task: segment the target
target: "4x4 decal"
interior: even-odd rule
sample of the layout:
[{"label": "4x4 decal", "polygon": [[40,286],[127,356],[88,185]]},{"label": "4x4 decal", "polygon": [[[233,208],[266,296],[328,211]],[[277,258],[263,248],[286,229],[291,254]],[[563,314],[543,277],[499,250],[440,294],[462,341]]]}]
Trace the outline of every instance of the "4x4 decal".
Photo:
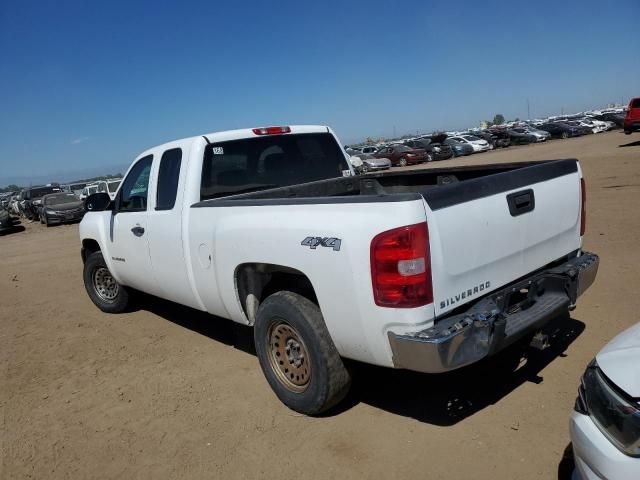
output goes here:
[{"label": "4x4 decal", "polygon": [[301,243],[302,246],[307,246],[314,250],[319,246],[324,247],[331,248],[335,251],[340,251],[341,245],[341,239],[332,237],[315,237],[309,236],[304,239]]}]

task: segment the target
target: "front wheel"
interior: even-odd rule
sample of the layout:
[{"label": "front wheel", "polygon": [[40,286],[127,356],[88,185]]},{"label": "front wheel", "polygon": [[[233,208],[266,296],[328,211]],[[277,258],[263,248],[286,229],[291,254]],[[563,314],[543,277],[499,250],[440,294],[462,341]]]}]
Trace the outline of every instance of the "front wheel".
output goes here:
[{"label": "front wheel", "polygon": [[90,298],[97,307],[104,312],[109,313],[119,313],[123,312],[128,308],[130,296],[127,288],[119,284],[111,274],[104,260],[102,253],[98,251],[89,255],[85,262],[84,266],[83,277],[86,290]]},{"label": "front wheel", "polygon": [[562,137],[563,139],[567,139],[569,136],[570,135],[566,132],[562,132]]},{"label": "front wheel", "polygon": [[348,392],[350,385],[350,376],[328,332],[319,307],[308,299],[298,294],[287,291],[280,291],[268,297],[259,307],[254,328],[254,335],[256,351],[262,371],[271,387],[280,400],[291,409],[307,415],[317,415],[327,410],[341,401]]},{"label": "front wheel", "polygon": [[403,167],[407,166],[407,162],[406,158],[402,157],[404,158],[400,158],[399,162],[399,166]]}]

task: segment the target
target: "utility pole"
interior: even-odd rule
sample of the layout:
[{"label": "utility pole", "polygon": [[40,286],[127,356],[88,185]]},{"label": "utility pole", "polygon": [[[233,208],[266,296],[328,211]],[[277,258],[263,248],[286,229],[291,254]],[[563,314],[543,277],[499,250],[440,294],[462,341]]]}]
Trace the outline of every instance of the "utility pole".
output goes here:
[{"label": "utility pole", "polygon": [[395,139],[397,135],[396,134],[396,127],[394,124],[393,129],[393,138]]},{"label": "utility pole", "polygon": [[529,98],[527,98],[527,120],[529,120],[531,119],[530,114],[530,105]]}]

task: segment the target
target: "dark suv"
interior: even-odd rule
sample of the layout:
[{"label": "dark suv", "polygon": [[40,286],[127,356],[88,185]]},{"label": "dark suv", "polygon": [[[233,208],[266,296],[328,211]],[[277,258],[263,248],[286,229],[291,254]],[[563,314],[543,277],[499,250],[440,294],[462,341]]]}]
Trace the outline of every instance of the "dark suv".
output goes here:
[{"label": "dark suv", "polygon": [[420,148],[427,151],[432,160],[447,160],[453,156],[453,151],[449,145],[445,145],[433,142],[428,138],[420,138],[416,140],[407,140],[403,143],[413,148]]},{"label": "dark suv", "polygon": [[426,150],[433,160],[445,160],[453,157],[454,153],[450,145],[442,143],[446,139],[446,135],[436,135],[429,137],[423,137],[413,140],[408,140],[403,143],[413,148]]},{"label": "dark suv", "polygon": [[23,210],[26,217],[30,220],[39,220],[41,208],[41,200],[44,195],[52,193],[61,192],[60,188],[56,186],[39,186],[37,187],[32,187],[25,189],[22,193],[22,197],[24,200]]},{"label": "dark suv", "polygon": [[580,129],[571,126],[564,123],[556,122],[552,122],[541,125],[536,128],[546,131],[551,134],[552,138],[566,138],[579,136],[583,135],[583,131]]}]

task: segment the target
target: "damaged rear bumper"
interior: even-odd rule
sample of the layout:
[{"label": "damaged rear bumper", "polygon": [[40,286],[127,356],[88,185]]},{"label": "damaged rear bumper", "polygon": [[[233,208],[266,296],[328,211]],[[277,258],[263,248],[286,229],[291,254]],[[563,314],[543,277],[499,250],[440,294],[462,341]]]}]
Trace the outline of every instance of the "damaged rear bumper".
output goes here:
[{"label": "damaged rear bumper", "polygon": [[536,331],[549,321],[565,312],[573,306],[580,295],[594,282],[599,264],[599,257],[591,252],[583,254],[557,266],[537,272],[524,279],[492,293],[476,303],[467,311],[439,320],[433,327],[420,331],[404,334],[389,332],[388,336],[393,354],[394,367],[429,373],[439,373],[465,366],[500,351],[528,334]]}]

